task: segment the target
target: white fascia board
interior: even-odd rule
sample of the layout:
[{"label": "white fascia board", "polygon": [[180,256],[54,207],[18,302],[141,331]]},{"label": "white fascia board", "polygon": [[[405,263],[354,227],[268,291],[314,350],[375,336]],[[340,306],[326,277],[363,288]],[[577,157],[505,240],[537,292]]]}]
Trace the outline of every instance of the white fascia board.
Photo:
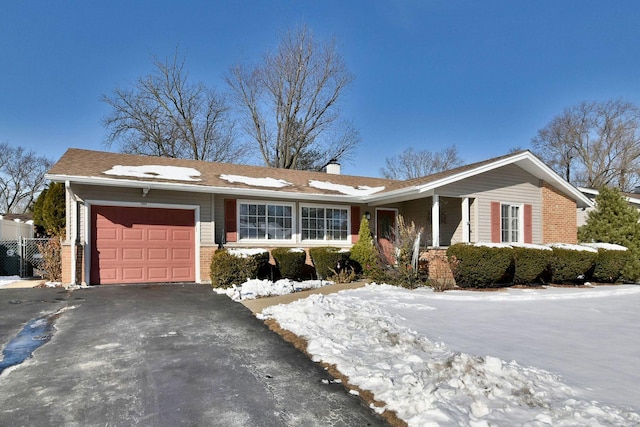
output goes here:
[{"label": "white fascia board", "polygon": [[290,199],[310,201],[322,201],[346,203],[364,203],[362,196],[316,194],[298,193],[274,190],[220,187],[178,183],[143,181],[97,177],[58,175],[46,174],[45,178],[52,181],[59,182],[63,182],[68,181],[72,183],[89,185],[134,188],[147,188],[150,190],[160,190],[179,191],[203,193],[225,194],[246,197],[265,197],[277,199]]},{"label": "white fascia board", "polygon": [[[577,187],[579,191],[580,191],[585,194],[588,194],[594,197],[594,198],[599,195],[599,191],[595,189],[583,187]],[[640,205],[640,198],[625,196],[624,196],[627,202],[632,204],[639,205]]]}]

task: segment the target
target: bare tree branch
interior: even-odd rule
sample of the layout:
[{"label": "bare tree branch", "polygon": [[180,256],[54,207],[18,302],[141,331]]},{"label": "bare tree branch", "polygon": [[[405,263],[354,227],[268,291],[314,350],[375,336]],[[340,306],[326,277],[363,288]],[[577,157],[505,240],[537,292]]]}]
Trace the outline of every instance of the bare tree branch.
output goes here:
[{"label": "bare tree branch", "polygon": [[45,187],[45,174],[52,165],[52,161],[45,157],[36,155],[32,150],[26,150],[21,147],[12,147],[3,142],[0,146],[0,212],[22,214],[30,210],[37,196]]},{"label": "bare tree branch", "polygon": [[340,120],[339,99],[355,78],[347,69],[333,42],[322,43],[314,40],[311,31],[306,27],[301,27],[282,35],[277,51],[265,55],[260,64],[253,66],[238,65],[231,68],[226,80],[232,91],[236,105],[242,116],[242,129],[258,146],[265,165],[272,167],[319,170],[333,159],[344,160],[352,153],[359,141],[359,135],[350,123]]},{"label": "bare tree branch", "polygon": [[416,151],[412,148],[408,148],[401,153],[397,155],[390,157],[385,160],[385,167],[379,170],[383,177],[391,179],[405,180],[424,176],[443,171],[456,167],[461,166],[463,162],[458,155],[457,149],[454,145],[443,149],[438,152],[434,152],[427,150]]},{"label": "bare tree branch", "polygon": [[640,109],[631,103],[618,100],[611,100],[604,102],[581,103],[566,109],[538,132],[537,136],[532,139],[532,146],[535,153],[557,172],[574,185],[596,188],[604,186],[612,186],[624,191],[629,191],[640,182]]},{"label": "bare tree branch", "polygon": [[243,159],[247,152],[247,147],[236,142],[233,124],[230,115],[230,108],[224,96],[202,83],[190,84],[183,60],[179,60],[177,50],[173,58],[162,61],[155,58],[154,62],[155,72],[136,81],[130,89],[116,88],[111,96],[103,96],[102,100],[112,107],[112,111],[102,121],[108,130],[107,147],[117,142],[121,151],[128,153],[211,161],[232,162]]}]

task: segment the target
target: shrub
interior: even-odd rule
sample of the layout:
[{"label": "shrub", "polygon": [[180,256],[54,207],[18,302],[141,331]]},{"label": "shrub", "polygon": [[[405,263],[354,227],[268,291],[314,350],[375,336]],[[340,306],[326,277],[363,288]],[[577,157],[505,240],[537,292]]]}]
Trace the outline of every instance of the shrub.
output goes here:
[{"label": "shrub", "polygon": [[633,255],[632,252],[627,250],[623,246],[597,243],[592,244],[585,244],[585,246],[592,247],[598,250],[595,260],[593,269],[591,273],[591,279],[598,282],[614,283],[623,279],[623,270],[632,262]]},{"label": "shrub", "polygon": [[268,266],[269,256],[268,252],[264,251],[250,253],[245,253],[234,250],[227,250],[223,249],[215,252],[212,258],[210,270],[211,282],[213,287],[227,288],[235,285],[237,286],[250,279],[259,277],[261,272]]},{"label": "shrub", "polygon": [[550,246],[553,248],[551,263],[551,281],[558,284],[567,283],[575,283],[584,282],[594,264],[597,253],[597,250],[576,245],[565,245],[555,244]]},{"label": "shrub", "polygon": [[513,249],[507,246],[501,247],[475,246],[463,243],[451,245],[447,250],[447,255],[457,286],[462,287],[491,287],[503,283],[511,283],[513,275]]},{"label": "shrub", "polygon": [[56,237],[49,239],[45,242],[37,244],[38,250],[42,256],[41,260],[38,264],[38,268],[43,271],[44,278],[52,282],[60,282],[62,278],[61,243],[60,238]]},{"label": "shrub", "polygon": [[349,262],[349,252],[342,251],[341,249],[333,247],[320,247],[309,249],[309,254],[315,268],[316,274],[319,279],[327,279],[331,276],[336,274],[346,267]]},{"label": "shrub", "polygon": [[553,253],[551,249],[545,246],[536,247],[533,245],[529,246],[513,246],[514,264],[514,275],[513,280],[514,284],[530,284],[548,280],[548,276],[550,264]]},{"label": "shrub", "polygon": [[305,266],[306,254],[303,249],[293,248],[277,248],[271,251],[277,267],[282,277],[294,280],[301,280],[305,275]]}]

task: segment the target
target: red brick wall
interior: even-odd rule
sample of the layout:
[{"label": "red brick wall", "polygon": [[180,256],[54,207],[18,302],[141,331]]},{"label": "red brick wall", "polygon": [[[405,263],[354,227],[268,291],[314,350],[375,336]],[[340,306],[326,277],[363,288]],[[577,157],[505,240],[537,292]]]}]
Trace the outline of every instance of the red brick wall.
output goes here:
[{"label": "red brick wall", "polygon": [[201,282],[211,282],[210,273],[211,260],[214,253],[217,250],[217,246],[200,246],[200,278]]},{"label": "red brick wall", "polygon": [[559,242],[573,244],[577,243],[577,214],[575,201],[569,198],[545,182],[542,182],[542,243],[550,243]]},{"label": "red brick wall", "polygon": [[[75,244],[64,242],[61,247],[61,262],[62,264],[61,269],[62,283],[66,285],[72,284],[74,281],[74,274],[76,279],[76,284],[84,283],[85,280],[84,275],[84,262],[83,255],[84,251],[82,246],[76,246]],[[74,272],[71,265],[74,250],[77,250],[75,268]]]}]

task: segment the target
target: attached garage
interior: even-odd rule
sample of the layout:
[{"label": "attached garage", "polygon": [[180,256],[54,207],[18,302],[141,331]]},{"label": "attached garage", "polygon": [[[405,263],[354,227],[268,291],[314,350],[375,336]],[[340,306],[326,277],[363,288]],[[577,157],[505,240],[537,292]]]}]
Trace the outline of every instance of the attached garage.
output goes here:
[{"label": "attached garage", "polygon": [[194,210],[184,209],[92,205],[90,212],[91,240],[90,284],[182,282],[192,282],[196,280],[196,271],[195,214]]}]

